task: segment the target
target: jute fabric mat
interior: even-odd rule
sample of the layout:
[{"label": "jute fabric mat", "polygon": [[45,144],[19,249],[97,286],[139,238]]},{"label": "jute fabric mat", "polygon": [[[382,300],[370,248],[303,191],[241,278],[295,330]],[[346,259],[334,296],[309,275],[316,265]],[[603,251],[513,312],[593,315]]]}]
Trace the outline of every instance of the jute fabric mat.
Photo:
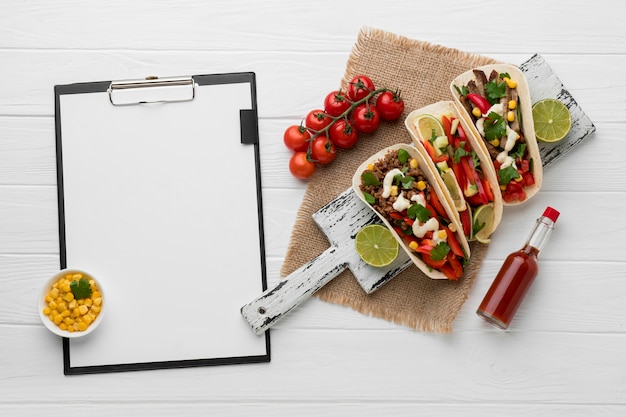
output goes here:
[{"label": "jute fabric mat", "polygon": [[[403,120],[410,111],[438,101],[452,99],[449,87],[451,80],[463,72],[474,67],[496,62],[492,59],[408,38],[376,29],[364,28],[360,32],[348,60],[341,87],[345,89],[352,76],[363,74],[371,77],[376,87],[399,88],[405,103],[405,112],[397,122],[383,122],[373,134],[362,135],[353,149],[340,150],[332,164],[318,167],[310,179],[297,216],[281,273],[285,277],[320,254],[329,247],[329,243],[312,219],[312,214],[351,186],[351,179],[358,166],[368,157],[383,148],[396,143],[412,143]],[[486,252],[485,245],[471,244],[472,257],[464,276],[457,282],[430,279],[412,265],[369,296],[363,291],[349,270],[343,272],[314,295],[323,300],[349,307],[363,314],[383,319],[418,330],[427,332],[448,333],[452,331],[452,323],[466,299]]]}]

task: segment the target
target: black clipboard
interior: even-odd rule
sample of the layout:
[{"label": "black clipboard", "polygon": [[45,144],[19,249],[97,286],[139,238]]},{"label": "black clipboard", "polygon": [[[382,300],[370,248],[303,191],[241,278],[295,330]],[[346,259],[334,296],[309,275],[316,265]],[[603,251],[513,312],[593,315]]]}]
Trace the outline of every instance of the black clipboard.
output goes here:
[{"label": "black clipboard", "polygon": [[248,72],[109,82],[80,83],[55,86],[55,100],[60,268],[79,268],[93,274],[102,285],[108,312],[97,330],[82,338],[62,338],[65,375],[264,362],[270,362],[270,333],[256,337],[240,314],[240,305],[267,288],[264,243],[255,74]]}]

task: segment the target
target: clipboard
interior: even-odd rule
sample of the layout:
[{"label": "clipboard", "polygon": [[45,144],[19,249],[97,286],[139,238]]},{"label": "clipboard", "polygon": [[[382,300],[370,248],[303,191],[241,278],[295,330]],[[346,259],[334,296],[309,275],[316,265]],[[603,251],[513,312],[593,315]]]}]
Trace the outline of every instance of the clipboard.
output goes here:
[{"label": "clipboard", "polygon": [[65,375],[264,362],[270,362],[270,333],[256,337],[240,314],[240,306],[267,288],[264,242],[255,73],[244,72],[124,81],[80,83],[55,86],[55,110],[60,268],[79,268],[92,274],[100,283],[109,306],[98,330],[82,338],[62,338]]}]

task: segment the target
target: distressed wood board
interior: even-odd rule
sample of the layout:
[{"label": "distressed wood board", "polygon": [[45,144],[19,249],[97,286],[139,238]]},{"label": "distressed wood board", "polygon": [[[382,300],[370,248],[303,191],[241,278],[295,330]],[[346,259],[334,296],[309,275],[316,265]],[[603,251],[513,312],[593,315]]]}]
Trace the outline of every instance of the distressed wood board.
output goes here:
[{"label": "distressed wood board", "polygon": [[596,130],[595,126],[563,84],[559,78],[541,55],[536,54],[519,66],[520,70],[524,73],[527,79],[533,104],[545,98],[557,99],[564,103],[570,111],[572,122],[570,131],[565,138],[555,144],[538,142],[542,163],[545,168],[570,151]]}]

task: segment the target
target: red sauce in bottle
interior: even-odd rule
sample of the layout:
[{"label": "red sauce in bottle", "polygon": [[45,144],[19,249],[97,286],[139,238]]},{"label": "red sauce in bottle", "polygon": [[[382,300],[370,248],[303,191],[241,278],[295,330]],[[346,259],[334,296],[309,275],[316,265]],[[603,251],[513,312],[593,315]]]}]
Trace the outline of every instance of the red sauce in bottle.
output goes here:
[{"label": "red sauce in bottle", "polygon": [[517,310],[538,273],[538,267],[537,256],[547,241],[560,213],[549,206],[538,220],[523,248],[508,255],[491,286],[477,310],[477,314],[490,323],[502,329],[507,329]]}]

